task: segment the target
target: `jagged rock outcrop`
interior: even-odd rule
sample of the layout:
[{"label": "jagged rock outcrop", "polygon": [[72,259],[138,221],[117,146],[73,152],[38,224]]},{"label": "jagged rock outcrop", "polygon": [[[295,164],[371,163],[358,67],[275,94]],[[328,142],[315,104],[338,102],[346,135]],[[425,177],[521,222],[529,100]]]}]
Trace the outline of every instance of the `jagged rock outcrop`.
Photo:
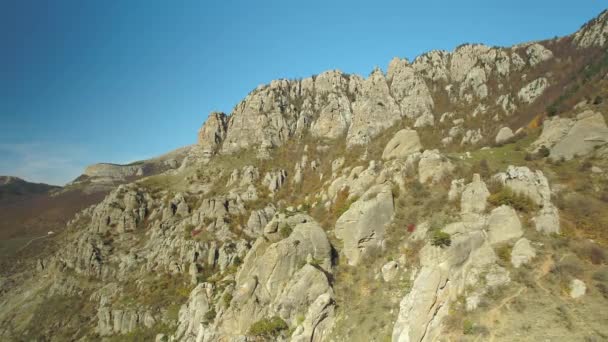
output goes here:
[{"label": "jagged rock outcrop", "polygon": [[236,276],[235,293],[229,309],[223,313],[222,323],[217,329],[222,334],[244,334],[251,324],[264,317],[278,315],[288,322],[295,322],[295,315],[307,312],[312,304],[323,294],[328,294],[332,297],[333,293],[325,272],[331,272],[332,261],[331,254],[331,246],[322,228],[311,217],[303,216],[304,222],[290,227],[287,221],[283,221],[286,225],[284,230],[294,229],[287,238],[271,244],[262,237],[257,240],[246,257],[242,266]]},{"label": "jagged rock outcrop", "polygon": [[393,137],[387,144],[381,157],[386,160],[396,158],[405,158],[412,154],[421,151],[422,147],[418,133],[414,130],[408,129],[404,129],[397,132]]},{"label": "jagged rock outcrop", "polygon": [[596,18],[590,21],[574,34],[574,41],[579,48],[598,47],[604,47],[608,38],[608,11],[604,11]]},{"label": "jagged rock outcrop", "polygon": [[530,103],[534,102],[537,98],[541,96],[549,84],[548,80],[544,77],[539,78],[534,80],[522,87],[518,93],[519,100],[525,103]]},{"label": "jagged rock outcrop", "polygon": [[426,121],[420,121],[417,127],[423,127],[429,120],[433,121],[433,115],[432,110],[434,106],[434,102],[430,91],[425,82],[424,78],[419,75],[413,66],[408,63],[405,59],[394,58],[389,64],[387,74],[387,78],[390,83],[390,91],[395,100],[399,105],[402,115],[409,118],[415,118],[424,117]]},{"label": "jagged rock outcrop", "polygon": [[201,149],[204,155],[205,156],[209,157],[217,152],[220,148],[222,143],[226,136],[226,131],[228,119],[225,113],[217,112],[211,112],[207,119],[199,131],[198,136],[198,145]]},{"label": "jagged rock outcrop", "polygon": [[401,111],[395,100],[391,95],[387,81],[381,70],[375,69],[369,77],[362,82],[360,91],[360,95],[352,105],[353,117],[351,126],[346,137],[347,143],[350,146],[367,144],[370,140],[378,135],[383,130],[389,127],[402,117]]},{"label": "jagged rock outcrop", "polygon": [[393,196],[390,185],[377,185],[372,187],[362,195],[360,199],[353,203],[347,211],[338,218],[335,228],[335,234],[337,238],[343,241],[343,251],[350,265],[356,265],[369,253],[373,253],[383,249],[384,242],[385,226],[389,223],[392,218],[394,210]]},{"label": "jagged rock outcrop", "polygon": [[514,191],[529,197],[532,201],[541,207],[533,219],[537,230],[547,234],[552,233],[559,233],[560,229],[559,216],[558,209],[551,203],[551,192],[548,181],[540,170],[533,172],[526,167],[519,167],[509,166],[506,172],[497,174],[496,178]]}]

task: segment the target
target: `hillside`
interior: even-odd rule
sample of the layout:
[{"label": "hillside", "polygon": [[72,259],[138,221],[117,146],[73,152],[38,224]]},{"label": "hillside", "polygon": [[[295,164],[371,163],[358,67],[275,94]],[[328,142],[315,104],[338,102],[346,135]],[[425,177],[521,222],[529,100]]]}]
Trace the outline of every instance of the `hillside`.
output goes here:
[{"label": "hillside", "polygon": [[254,89],[228,114],[213,111],[199,131],[197,144],[179,151],[179,158],[160,158],[154,172],[145,173],[141,163],[123,166],[104,164],[90,168],[72,187],[96,177],[111,191],[100,202],[78,212],[38,255],[23,257],[18,269],[0,276],[0,338],[12,341],[401,341],[600,341],[608,339],[608,231],[608,51],[608,10],[569,36],[505,47],[465,44],[452,51],[431,51],[412,60],[393,58],[385,72],[375,68],[367,78],[334,70],[299,80],[277,80]]}]

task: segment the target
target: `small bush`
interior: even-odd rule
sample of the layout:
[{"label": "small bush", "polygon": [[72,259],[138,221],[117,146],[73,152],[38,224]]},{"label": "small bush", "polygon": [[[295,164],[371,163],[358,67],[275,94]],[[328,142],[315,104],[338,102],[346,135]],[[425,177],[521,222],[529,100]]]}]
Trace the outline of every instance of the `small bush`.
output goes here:
[{"label": "small bush", "polygon": [[451,245],[451,238],[449,234],[439,230],[435,230],[433,234],[432,239],[432,244],[433,246],[442,247],[447,247]]},{"label": "small bush", "polygon": [[222,298],[223,303],[225,307],[229,307],[231,302],[233,298],[233,297],[231,293],[225,293]]},{"label": "small bush", "polygon": [[215,319],[216,315],[216,312],[214,308],[211,308],[205,313],[204,318],[205,322],[211,322]]},{"label": "small bush", "polygon": [[599,95],[595,97],[593,103],[594,105],[598,105],[602,103],[603,102],[603,98]]},{"label": "small bush", "polygon": [[603,264],[606,260],[606,255],[603,249],[598,245],[594,243],[589,241],[585,241],[577,246],[576,251],[577,255],[589,261],[595,265],[599,265]]},{"label": "small bush", "polygon": [[512,191],[509,187],[505,187],[497,193],[490,195],[488,199],[488,202],[495,206],[508,205],[519,211],[525,212],[529,212],[537,209],[535,203],[526,195],[517,193]]},{"label": "small bush", "polygon": [[539,149],[537,153],[538,157],[543,158],[548,157],[550,154],[550,150],[546,146],[542,145]]},{"label": "small bush", "polygon": [[473,322],[467,319],[466,318],[463,322],[463,334],[468,335],[470,335],[474,333],[475,331]]},{"label": "small bush", "polygon": [[596,286],[597,289],[600,293],[605,299],[608,299],[608,286],[603,283],[597,283]]},{"label": "small bush", "polygon": [[497,253],[497,254],[500,259],[501,260],[506,263],[509,263],[511,259],[511,253],[512,249],[511,246],[507,245],[505,245],[498,248]]},{"label": "small bush", "polygon": [[276,338],[283,331],[288,330],[288,325],[284,320],[277,316],[274,317],[261,319],[250,326],[248,334],[254,336],[264,337],[271,338]]},{"label": "small bush", "polygon": [[279,232],[281,236],[281,237],[285,238],[289,237],[292,232],[292,228],[285,224],[279,228]]}]

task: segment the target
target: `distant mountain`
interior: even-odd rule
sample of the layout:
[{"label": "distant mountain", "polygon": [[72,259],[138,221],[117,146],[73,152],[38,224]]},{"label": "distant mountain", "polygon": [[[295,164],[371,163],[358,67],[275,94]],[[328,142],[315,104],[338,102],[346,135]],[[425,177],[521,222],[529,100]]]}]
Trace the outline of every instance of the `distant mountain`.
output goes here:
[{"label": "distant mountain", "polygon": [[20,178],[11,176],[0,176],[0,200],[6,199],[15,196],[19,196],[19,197],[43,194],[48,193],[53,190],[61,189],[60,187],[52,185],[41,183],[34,183],[28,182]]}]

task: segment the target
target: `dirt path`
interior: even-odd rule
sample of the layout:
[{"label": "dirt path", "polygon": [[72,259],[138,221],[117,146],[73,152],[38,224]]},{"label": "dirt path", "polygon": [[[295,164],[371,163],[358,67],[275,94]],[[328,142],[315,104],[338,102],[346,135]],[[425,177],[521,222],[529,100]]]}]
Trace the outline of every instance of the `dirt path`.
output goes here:
[{"label": "dirt path", "polygon": [[31,239],[23,246],[17,250],[17,253],[20,252],[25,249],[33,242],[37,240],[46,238],[50,235],[47,234],[47,235],[36,237]]}]

